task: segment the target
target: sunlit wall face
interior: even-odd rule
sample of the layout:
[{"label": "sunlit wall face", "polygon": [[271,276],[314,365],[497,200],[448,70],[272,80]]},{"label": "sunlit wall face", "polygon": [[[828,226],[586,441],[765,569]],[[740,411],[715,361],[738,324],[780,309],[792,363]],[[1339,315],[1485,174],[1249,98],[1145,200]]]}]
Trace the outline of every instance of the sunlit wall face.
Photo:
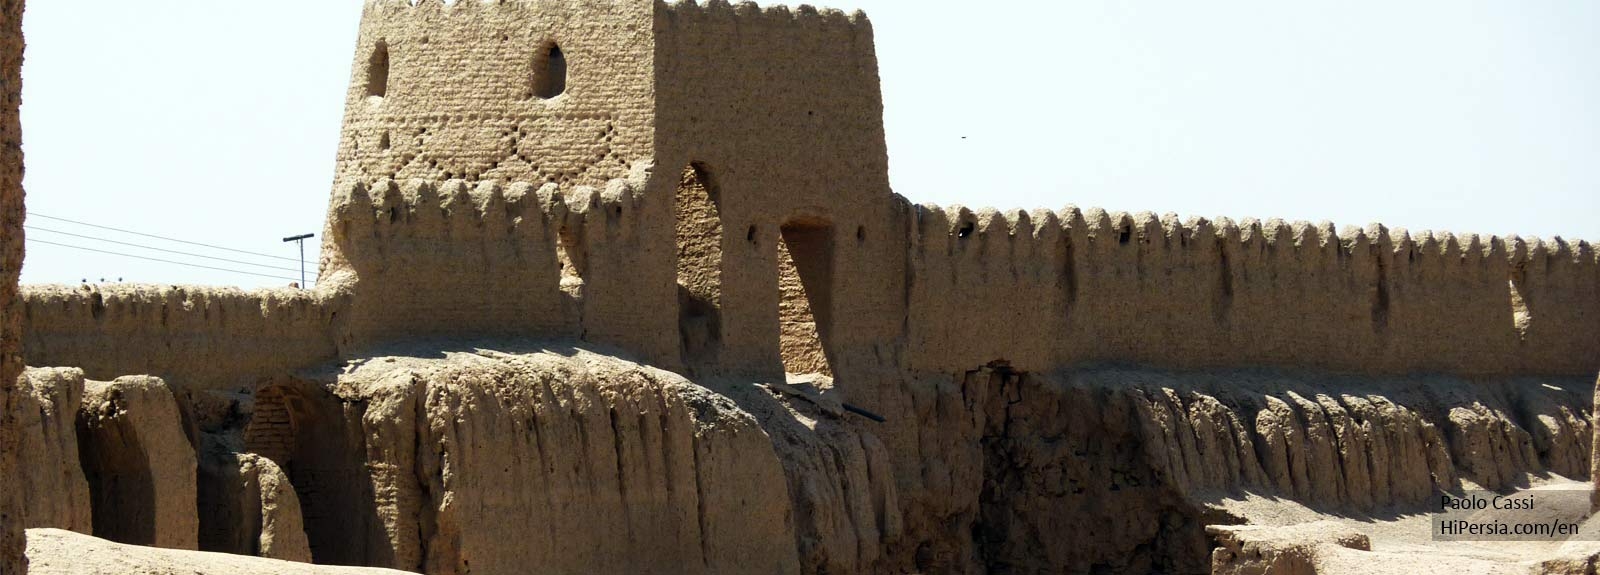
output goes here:
[{"label": "sunlit wall face", "polygon": [[[1023,207],[1075,205],[1208,216],[1267,217],[1479,233],[1599,238],[1600,129],[1600,6],[1579,0],[1539,4],[1504,2],[1308,6],[1231,2],[1201,6],[1133,6],[1126,3],[1015,1],[993,11],[901,0],[853,0],[834,7],[866,10],[874,21],[893,189],[915,201]],[[150,2],[37,2],[28,7],[23,116],[31,207],[38,213],[71,216],[291,257],[298,255],[281,237],[321,230],[362,3],[307,0],[267,4],[158,0]],[[40,245],[24,271],[25,282],[133,281],[280,286],[282,280],[150,262]]]}]

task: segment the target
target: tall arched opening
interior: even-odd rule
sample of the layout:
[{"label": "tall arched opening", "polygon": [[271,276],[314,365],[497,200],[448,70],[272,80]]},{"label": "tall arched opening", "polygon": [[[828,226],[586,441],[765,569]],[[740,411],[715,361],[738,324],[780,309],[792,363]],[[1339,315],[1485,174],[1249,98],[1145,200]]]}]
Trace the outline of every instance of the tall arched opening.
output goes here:
[{"label": "tall arched opening", "polygon": [[720,215],[720,198],[705,166],[699,163],[691,163],[683,168],[674,199],[677,280],[679,312],[680,349],[684,364],[692,370],[696,366],[714,364],[721,342],[721,322],[720,311],[723,226]]},{"label": "tall arched opening", "polygon": [[831,377],[833,373],[824,343],[829,337],[832,324],[833,228],[827,220],[814,217],[793,218],[781,226],[778,250],[779,289],[780,353],[786,373],[795,374],[817,373]]},{"label": "tall arched opening", "polygon": [[314,563],[328,565],[388,565],[394,560],[378,510],[359,428],[364,407],[347,404],[312,382],[289,378],[260,383],[256,391],[252,416],[244,431],[245,450],[270,459],[286,472],[299,500],[303,523]]}]

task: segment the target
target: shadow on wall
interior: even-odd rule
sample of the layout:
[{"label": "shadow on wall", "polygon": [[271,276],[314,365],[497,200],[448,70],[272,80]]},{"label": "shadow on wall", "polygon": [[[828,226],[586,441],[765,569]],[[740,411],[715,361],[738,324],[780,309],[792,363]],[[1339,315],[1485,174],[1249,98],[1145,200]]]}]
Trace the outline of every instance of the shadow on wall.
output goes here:
[{"label": "shadow on wall", "polygon": [[367,566],[394,564],[393,548],[389,545],[365,469],[365,447],[360,428],[363,404],[345,405],[327,391],[301,380],[281,380],[265,383],[257,390],[253,417],[245,431],[246,452],[259,454],[272,460],[285,470],[301,504],[304,526],[315,564]]},{"label": "shadow on wall", "polygon": [[550,43],[545,49],[539,51],[531,67],[535,72],[530,78],[529,93],[529,98],[549,99],[563,94],[566,88],[567,74],[567,61],[560,47],[554,43]]},{"label": "shadow on wall", "polygon": [[699,366],[715,365],[721,343],[721,277],[723,228],[720,213],[720,196],[703,164],[695,162],[684,167],[675,195],[674,204],[680,340],[680,350],[684,364],[692,371]]},{"label": "shadow on wall", "polygon": [[[691,162],[683,168],[674,196],[674,216],[681,358],[691,374],[717,365],[723,343],[722,290],[724,232],[721,193],[705,163]],[[811,214],[792,217],[780,226],[780,236],[777,248],[779,348],[785,372],[797,374],[817,373],[832,377],[833,372],[826,345],[832,323],[832,301],[834,230],[828,218]],[[752,226],[746,237],[753,242],[757,230]]]},{"label": "shadow on wall", "polygon": [[815,373],[832,376],[833,372],[825,341],[830,337],[832,313],[833,254],[834,242],[832,225],[826,219],[808,216],[793,218],[780,227],[781,239],[778,248],[780,347],[785,372],[798,374]]},{"label": "shadow on wall", "polygon": [[[94,535],[115,542],[136,545],[154,545],[156,541],[156,501],[154,480],[138,433],[129,427],[124,418],[91,415],[77,418],[77,431],[79,456],[89,487]],[[105,408],[114,408],[108,402]]]}]

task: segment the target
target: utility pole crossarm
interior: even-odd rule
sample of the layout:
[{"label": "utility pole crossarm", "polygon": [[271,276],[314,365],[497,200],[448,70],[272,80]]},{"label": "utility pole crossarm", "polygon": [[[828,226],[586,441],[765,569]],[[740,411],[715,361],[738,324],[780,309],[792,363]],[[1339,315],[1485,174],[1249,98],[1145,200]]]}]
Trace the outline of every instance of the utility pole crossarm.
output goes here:
[{"label": "utility pole crossarm", "polygon": [[301,271],[301,280],[300,285],[303,290],[307,284],[306,279],[304,252],[304,240],[314,237],[314,234],[309,233],[283,238],[283,242],[297,242],[300,252],[299,258]]}]

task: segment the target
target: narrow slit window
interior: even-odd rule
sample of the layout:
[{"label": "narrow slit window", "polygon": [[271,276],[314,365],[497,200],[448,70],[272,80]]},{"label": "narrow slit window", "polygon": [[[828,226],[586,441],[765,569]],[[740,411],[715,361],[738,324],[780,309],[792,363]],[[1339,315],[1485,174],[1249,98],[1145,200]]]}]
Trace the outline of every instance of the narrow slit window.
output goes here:
[{"label": "narrow slit window", "polygon": [[389,50],[386,41],[380,40],[377,44],[370,58],[367,73],[366,92],[369,97],[386,97],[389,80],[390,60]]},{"label": "narrow slit window", "polygon": [[543,99],[553,98],[564,93],[566,85],[567,69],[567,62],[563,52],[558,45],[552,43],[537,55],[534,62],[531,92],[533,96]]}]

